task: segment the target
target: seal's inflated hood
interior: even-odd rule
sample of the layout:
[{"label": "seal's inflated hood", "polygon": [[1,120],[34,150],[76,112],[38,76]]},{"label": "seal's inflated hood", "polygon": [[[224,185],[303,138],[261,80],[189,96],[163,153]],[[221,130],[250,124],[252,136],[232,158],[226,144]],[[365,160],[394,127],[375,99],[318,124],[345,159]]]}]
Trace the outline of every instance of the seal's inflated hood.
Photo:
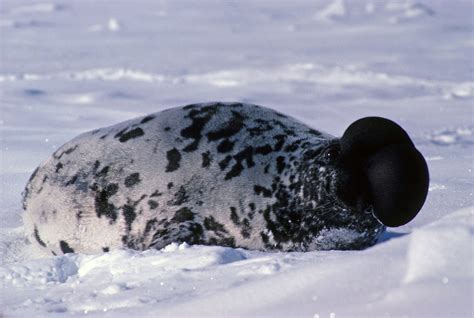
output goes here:
[{"label": "seal's inflated hood", "polygon": [[399,125],[392,121],[381,117],[366,117],[356,121],[347,128],[340,140],[342,156],[350,158],[354,169],[361,172],[361,176],[367,188],[366,195],[369,204],[373,205],[375,215],[384,225],[392,227],[404,225],[414,218],[420,210],[424,203],[428,192],[429,176],[427,165],[423,157],[415,147],[408,135]]}]

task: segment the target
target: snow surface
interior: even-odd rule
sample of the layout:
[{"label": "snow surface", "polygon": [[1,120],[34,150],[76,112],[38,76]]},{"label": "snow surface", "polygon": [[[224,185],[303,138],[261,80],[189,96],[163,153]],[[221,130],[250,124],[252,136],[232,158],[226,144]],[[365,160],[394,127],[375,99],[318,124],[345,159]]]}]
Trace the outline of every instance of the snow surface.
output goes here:
[{"label": "snow surface", "polygon": [[[144,1],[65,1],[3,0],[0,4],[0,96],[1,100],[0,275],[0,317],[90,316],[95,317],[214,317],[254,316],[285,317],[472,317],[474,293],[473,253],[474,222],[473,135],[474,66],[473,5],[471,1],[369,1]],[[336,251],[301,253],[268,253],[210,246],[170,245],[162,250],[137,251],[119,250],[97,255],[70,254],[56,257],[41,255],[23,238],[20,194],[34,168],[58,147],[79,133],[170,107],[215,100],[253,102],[291,115],[314,127],[339,136],[353,120],[369,115],[385,116],[398,122],[407,130],[427,160],[432,178],[427,202],[417,218],[405,226],[389,230],[377,245],[363,251]]]}]

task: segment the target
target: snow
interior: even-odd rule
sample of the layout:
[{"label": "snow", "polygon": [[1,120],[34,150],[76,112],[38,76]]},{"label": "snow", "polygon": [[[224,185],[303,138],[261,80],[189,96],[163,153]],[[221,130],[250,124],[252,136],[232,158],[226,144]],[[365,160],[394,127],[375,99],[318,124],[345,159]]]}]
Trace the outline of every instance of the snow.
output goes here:
[{"label": "snow", "polygon": [[[472,317],[474,293],[473,110],[474,91],[473,70],[473,5],[471,1],[372,1],[216,1],[186,2],[145,0],[140,2],[4,0],[0,7],[0,141],[0,256],[0,315],[7,317],[85,316],[100,317],[173,317],[178,316],[231,317],[252,316],[287,317]],[[21,217],[21,192],[33,170],[61,145],[82,132],[175,106],[211,100],[253,102],[293,116],[309,125],[339,136],[352,121],[367,115],[389,117],[404,126],[429,164],[431,181],[427,202],[418,216],[404,227],[390,229],[374,247],[361,251],[332,251],[301,253],[267,253],[214,246],[194,246],[172,244],[163,249],[144,251],[118,250],[96,255],[71,254],[54,257],[42,255],[24,238]]]},{"label": "snow", "polygon": [[332,19],[342,18],[346,16],[346,6],[344,1],[342,0],[335,0],[323,9],[315,14],[315,19],[324,21],[328,21]]}]

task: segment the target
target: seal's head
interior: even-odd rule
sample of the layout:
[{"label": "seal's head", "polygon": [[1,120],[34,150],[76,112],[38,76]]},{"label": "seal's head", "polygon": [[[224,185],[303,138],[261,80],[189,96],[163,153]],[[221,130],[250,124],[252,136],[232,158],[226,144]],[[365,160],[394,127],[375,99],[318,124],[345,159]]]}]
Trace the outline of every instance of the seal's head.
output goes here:
[{"label": "seal's head", "polygon": [[325,146],[314,151],[307,152],[309,176],[304,183],[304,188],[313,191],[312,200],[320,203],[315,212],[320,221],[318,234],[309,245],[317,244],[317,249],[346,249],[363,248],[374,244],[385,227],[396,227],[406,224],[415,217],[423,205],[428,192],[429,176],[426,162],[405,131],[393,121],[378,117],[366,117],[356,121],[348,127],[341,138],[332,140]]}]

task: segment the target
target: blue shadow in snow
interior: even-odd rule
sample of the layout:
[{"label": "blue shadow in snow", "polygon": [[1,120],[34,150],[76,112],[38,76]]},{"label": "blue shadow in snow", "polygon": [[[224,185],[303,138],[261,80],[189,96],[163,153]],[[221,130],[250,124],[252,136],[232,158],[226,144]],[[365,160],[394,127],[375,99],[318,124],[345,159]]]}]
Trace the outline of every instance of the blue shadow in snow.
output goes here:
[{"label": "blue shadow in snow", "polygon": [[410,233],[402,233],[386,231],[380,236],[376,244],[378,244],[389,241],[390,240],[405,236],[406,235]]},{"label": "blue shadow in snow", "polygon": [[45,94],[45,91],[37,89],[25,89],[24,92],[25,95],[34,97],[36,96],[40,96]]}]

